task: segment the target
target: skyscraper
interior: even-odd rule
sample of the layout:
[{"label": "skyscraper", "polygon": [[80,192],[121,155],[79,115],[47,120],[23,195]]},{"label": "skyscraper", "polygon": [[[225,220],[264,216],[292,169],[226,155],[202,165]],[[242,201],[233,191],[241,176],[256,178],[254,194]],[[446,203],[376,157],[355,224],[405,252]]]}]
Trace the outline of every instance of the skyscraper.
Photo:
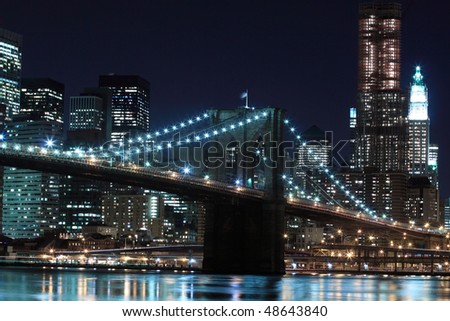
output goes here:
[{"label": "skyscraper", "polygon": [[111,140],[116,142],[120,141],[126,137],[132,137],[140,133],[147,133],[150,128],[150,85],[148,81],[139,76],[131,75],[103,75],[99,77],[99,86],[109,88],[112,92],[112,127]]},{"label": "skyscraper", "polygon": [[404,116],[404,107],[400,85],[400,56],[401,8],[400,4],[391,4],[369,3],[360,5],[359,12],[359,71],[356,134],[356,168],[372,167],[382,172],[389,171],[405,171],[405,156],[406,130]]},{"label": "skyscraper", "polygon": [[[0,103],[0,138],[4,140],[5,133],[4,133],[6,122],[6,105]],[[2,233],[3,228],[2,226],[2,222],[3,210],[2,212],[3,206],[3,199],[4,198],[0,197],[0,236]],[[3,195],[3,179],[4,167],[0,165],[0,195]]]},{"label": "skyscraper", "polygon": [[389,214],[399,220],[407,220],[405,213],[406,190],[407,182],[406,150],[407,136],[404,100],[400,86],[401,48],[400,38],[401,30],[401,5],[394,3],[366,3],[359,6],[359,38],[358,93],[355,130],[355,168],[362,172],[362,177],[365,184],[363,194],[365,203],[379,214]]},{"label": "skyscraper", "polygon": [[7,120],[11,120],[12,116],[19,112],[20,104],[20,82],[22,58],[22,36],[4,29],[0,29],[0,104],[4,104],[6,107],[6,114]]},{"label": "skyscraper", "polygon": [[448,230],[449,228],[450,230],[450,198],[446,198],[444,201],[444,228]]},{"label": "skyscraper", "polygon": [[434,145],[430,145],[430,121],[428,115],[428,90],[423,80],[420,67],[417,65],[410,89],[408,117],[408,133],[407,156],[408,171],[411,176],[408,182],[408,195],[406,205],[406,211],[409,219],[421,223],[430,223],[439,224],[442,217],[441,213],[439,189],[437,177],[437,160],[438,148]]},{"label": "skyscraper", "polygon": [[428,173],[430,181],[437,188],[439,188],[438,180],[439,156],[439,146],[436,144],[430,144],[429,148],[428,157]]},{"label": "skyscraper", "polygon": [[44,122],[53,126],[53,130],[52,137],[48,137],[49,139],[58,140],[54,142],[62,146],[63,128],[64,102],[64,85],[50,78],[23,78],[21,86],[20,118],[30,121],[39,121]]},{"label": "skyscraper", "polygon": [[[5,122],[11,120],[12,116],[19,112],[20,102],[20,80],[22,65],[22,36],[7,30],[0,28],[0,132],[2,139],[4,138]],[[0,234],[3,229],[2,225],[3,217],[2,219],[3,198],[0,197]],[[3,195],[3,167],[0,167],[0,195]]]},{"label": "skyscraper", "polygon": [[[312,195],[301,195],[308,197],[317,195],[317,188],[325,183],[326,178],[320,174],[324,172],[320,165],[321,164],[328,166],[332,166],[332,143],[328,134],[313,124],[309,129],[301,133],[301,137],[304,139],[304,143],[300,143],[296,146],[295,161],[295,176],[298,181],[301,191],[311,191]],[[286,188],[291,188],[288,184]]]},{"label": "skyscraper", "polygon": [[[107,88],[87,88],[78,96],[70,96],[70,103],[69,126],[67,134],[66,147],[71,148],[100,146],[111,139],[111,91]],[[62,175],[60,179],[60,209],[61,225],[71,236],[75,236],[81,232],[83,227],[95,222],[98,223],[102,221],[101,197],[103,188],[105,183],[93,180],[67,175]]]},{"label": "skyscraper", "polygon": [[110,140],[112,123],[111,116],[111,91],[106,88],[87,88],[78,96],[70,96],[69,125],[66,142],[69,147],[82,145],[87,146],[98,146]]},{"label": "skyscraper", "polygon": [[[5,167],[3,189],[3,234],[13,238],[34,238],[40,236],[49,231],[58,227],[59,219],[59,176],[54,174],[10,167]],[[18,143],[29,144],[51,147],[62,142],[62,128],[64,93],[64,85],[51,79],[23,79],[22,84],[21,106],[23,106],[23,112],[13,117],[12,121],[7,123],[7,139]]]},{"label": "skyscraper", "polygon": [[430,134],[430,121],[428,117],[428,90],[423,81],[423,77],[421,73],[420,67],[416,66],[416,70],[410,90],[408,120],[408,170],[409,174],[414,176],[421,175],[427,175],[428,171],[428,162]]}]

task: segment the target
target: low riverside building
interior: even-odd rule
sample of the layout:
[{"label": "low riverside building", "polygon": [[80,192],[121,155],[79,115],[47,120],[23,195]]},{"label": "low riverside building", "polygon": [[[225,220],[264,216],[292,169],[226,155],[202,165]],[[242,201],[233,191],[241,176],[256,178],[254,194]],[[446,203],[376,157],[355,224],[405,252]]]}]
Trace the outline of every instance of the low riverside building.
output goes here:
[{"label": "low riverside building", "polygon": [[111,249],[115,248],[116,242],[117,241],[109,236],[106,236],[98,234],[93,234],[77,239],[71,239],[67,240],[67,250],[72,251],[96,250],[107,249]]}]

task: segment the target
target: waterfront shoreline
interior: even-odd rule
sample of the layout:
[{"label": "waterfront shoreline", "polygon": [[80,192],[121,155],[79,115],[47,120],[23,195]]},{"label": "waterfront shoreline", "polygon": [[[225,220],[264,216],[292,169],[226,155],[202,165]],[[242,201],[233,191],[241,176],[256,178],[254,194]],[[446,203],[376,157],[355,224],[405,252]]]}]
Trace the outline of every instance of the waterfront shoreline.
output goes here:
[{"label": "waterfront shoreline", "polygon": [[134,272],[162,271],[166,271],[197,272],[201,272],[201,269],[197,268],[173,267],[162,266],[158,267],[141,265],[143,266],[133,265],[113,265],[91,264],[66,264],[44,263],[13,262],[0,262],[0,267],[22,267],[37,268],[57,270],[72,269],[84,269],[89,270],[110,272],[119,271],[123,271],[130,270]]},{"label": "waterfront shoreline", "polygon": [[[186,267],[158,266],[160,267],[140,265],[113,265],[91,264],[66,264],[44,263],[14,262],[0,262],[0,267],[8,267],[13,268],[17,267],[36,268],[62,271],[67,270],[83,270],[107,272],[131,272],[135,273],[156,272],[178,272],[203,273],[201,268],[195,267],[190,268]],[[416,272],[418,271],[391,271],[369,270],[360,271],[354,270],[326,270],[322,269],[308,270],[298,270],[286,269],[285,275],[302,275],[306,276],[327,275],[370,275],[393,276],[421,276],[426,277],[433,276],[450,277],[450,271]]]},{"label": "waterfront shoreline", "polygon": [[450,271],[427,272],[409,271],[392,271],[370,270],[359,271],[357,270],[329,270],[318,269],[314,270],[286,270],[287,274],[312,275],[322,275],[326,274],[335,275],[341,274],[350,275],[380,275],[385,276],[383,275],[392,276],[444,276],[442,277],[450,276]]}]

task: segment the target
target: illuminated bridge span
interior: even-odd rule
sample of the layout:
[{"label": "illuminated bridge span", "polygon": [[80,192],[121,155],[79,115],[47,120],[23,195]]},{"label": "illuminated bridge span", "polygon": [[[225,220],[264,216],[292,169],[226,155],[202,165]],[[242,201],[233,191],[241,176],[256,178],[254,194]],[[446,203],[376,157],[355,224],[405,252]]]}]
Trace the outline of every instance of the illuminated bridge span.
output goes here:
[{"label": "illuminated bridge span", "polygon": [[354,225],[358,227],[366,227],[401,233],[407,233],[408,236],[412,236],[418,238],[422,238],[426,236],[431,237],[435,236],[439,238],[445,237],[448,238],[448,234],[446,230],[442,229],[426,229],[408,224],[390,220],[392,219],[379,217],[375,218],[362,212],[343,208],[339,206],[335,206],[314,201],[302,199],[287,198],[286,215],[306,217],[314,221],[345,225]]},{"label": "illuminated bridge span", "polygon": [[[285,154],[279,147],[286,126],[291,126],[284,118],[284,111],[276,108],[263,109],[213,110],[200,116],[154,132],[115,143],[109,142],[97,147],[61,150],[50,140],[43,146],[20,145],[6,139],[0,145],[0,165],[31,169],[144,187],[149,189],[189,196],[204,201],[207,207],[203,266],[205,271],[229,273],[284,273],[284,215],[300,216],[327,223],[352,225],[389,230],[396,233],[405,233],[421,238],[441,238],[447,236],[443,230],[424,230],[410,225],[397,222],[388,217],[374,213],[336,180],[327,167],[323,170],[360,210],[345,209],[341,204],[330,202],[330,197],[300,197],[304,192],[285,195],[284,185],[288,183],[284,171]],[[182,146],[191,154],[193,145],[206,142],[217,151],[221,147],[233,157],[237,155],[231,142],[250,142],[254,166],[245,167],[234,166],[234,176],[230,182],[226,166],[210,166],[204,163],[198,167],[161,166],[161,154]],[[190,126],[209,119],[209,125],[193,132]],[[294,127],[288,127],[288,131],[297,139],[301,140]],[[258,176],[258,182],[253,181]]]},{"label": "illuminated bridge span", "polygon": [[90,156],[85,159],[79,158],[68,158],[56,157],[47,151],[29,152],[26,146],[19,146],[22,148],[18,149],[15,143],[12,149],[5,147],[7,146],[4,142],[0,150],[0,164],[6,166],[11,166],[36,170],[76,176],[135,186],[142,186],[151,189],[164,191],[177,194],[196,197],[214,197],[218,196],[227,197],[238,197],[243,199],[256,200],[262,200],[267,196],[264,191],[252,189],[194,176],[172,170],[163,170],[133,166],[128,167],[120,164],[114,164],[110,165],[100,161],[94,161]]},{"label": "illuminated bridge span", "polygon": [[[0,164],[7,166],[12,166],[62,174],[68,174],[86,178],[137,186],[143,186],[150,189],[205,199],[224,198],[231,197],[237,200],[262,201],[271,197],[266,191],[249,188],[233,184],[229,184],[203,177],[199,177],[172,170],[160,170],[156,168],[149,168],[133,166],[129,167],[95,160],[90,155],[83,158],[55,157],[52,152],[44,149],[34,149],[30,151],[27,146],[14,144],[8,148],[8,143],[2,143],[0,150]],[[344,208],[340,206],[327,204],[303,198],[286,197],[286,213],[290,215],[300,215],[317,221],[349,223],[356,223],[362,226],[369,225],[373,227],[387,228],[402,232],[437,235],[442,235],[444,231],[428,229],[424,231],[419,227],[414,227],[410,225],[393,221],[379,217],[375,219],[370,215],[357,211]]]}]

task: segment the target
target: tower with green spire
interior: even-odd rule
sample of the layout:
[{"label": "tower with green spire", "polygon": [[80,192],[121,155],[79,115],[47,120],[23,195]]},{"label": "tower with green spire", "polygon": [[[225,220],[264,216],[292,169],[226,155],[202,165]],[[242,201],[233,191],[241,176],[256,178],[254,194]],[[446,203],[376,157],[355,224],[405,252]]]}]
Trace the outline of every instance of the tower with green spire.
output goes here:
[{"label": "tower with green spire", "polygon": [[408,118],[408,133],[407,156],[408,169],[410,176],[408,183],[408,199],[406,209],[408,218],[417,222],[415,223],[430,223],[435,224],[440,222],[440,200],[437,173],[438,146],[430,143],[430,120],[428,114],[428,90],[421,72],[421,68],[417,65],[410,88]]},{"label": "tower with green spire", "polygon": [[408,118],[408,148],[407,146],[408,168],[409,174],[415,176],[426,176],[428,173],[428,157],[429,151],[430,121],[428,115],[428,89],[423,81],[423,77],[420,66],[416,66],[414,77],[410,88]]}]

